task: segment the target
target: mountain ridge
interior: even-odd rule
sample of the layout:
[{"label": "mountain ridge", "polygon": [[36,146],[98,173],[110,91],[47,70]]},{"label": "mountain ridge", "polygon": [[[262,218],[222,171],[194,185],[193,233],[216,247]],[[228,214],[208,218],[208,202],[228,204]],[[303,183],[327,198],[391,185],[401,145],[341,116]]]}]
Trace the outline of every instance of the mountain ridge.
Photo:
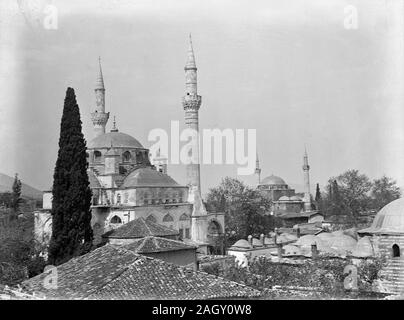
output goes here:
[{"label": "mountain ridge", "polygon": [[[42,198],[42,191],[29,185],[25,183],[20,179],[22,183],[22,188],[21,193],[22,197],[30,198],[32,199],[41,200]],[[5,192],[11,192],[12,190],[12,186],[14,181],[14,177],[11,177],[3,173],[0,173],[0,193]]]}]

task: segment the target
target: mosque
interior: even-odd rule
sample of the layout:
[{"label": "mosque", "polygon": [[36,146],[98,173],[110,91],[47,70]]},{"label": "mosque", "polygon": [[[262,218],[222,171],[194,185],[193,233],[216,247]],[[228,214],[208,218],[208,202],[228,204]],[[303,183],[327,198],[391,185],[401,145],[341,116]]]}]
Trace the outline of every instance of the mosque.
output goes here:
[{"label": "mosque", "polygon": [[[94,233],[95,242],[101,241],[101,236],[107,232],[129,222],[139,218],[177,230],[183,240],[197,246],[202,253],[209,253],[211,248],[218,243],[224,229],[224,213],[207,213],[201,197],[200,176],[200,164],[186,164],[186,185],[181,185],[167,174],[167,160],[159,152],[151,162],[149,151],[136,139],[130,135],[119,131],[114,118],[111,131],[106,133],[106,127],[110,114],[105,108],[105,86],[100,60],[99,70],[95,85],[95,107],[91,115],[94,132],[94,138],[87,143],[88,176],[93,196],[92,201],[92,218],[91,222]],[[188,128],[199,129],[198,115],[202,100],[201,96],[197,94],[197,70],[191,36],[185,68],[185,94],[182,100],[182,105],[185,112],[185,122]],[[36,215],[36,234],[41,242],[46,242],[50,238],[51,226],[51,220],[52,192],[47,190],[44,194],[43,210]]]},{"label": "mosque", "polygon": [[277,217],[281,218],[285,227],[292,227],[297,224],[302,223],[309,223],[322,222],[324,219],[323,215],[317,210],[315,204],[313,203],[310,191],[310,184],[309,173],[310,167],[308,161],[307,151],[305,150],[303,158],[303,162],[304,194],[297,194],[294,189],[290,188],[286,182],[281,178],[272,174],[261,181],[261,170],[259,160],[257,155],[255,172],[258,181],[257,188],[272,204],[271,210],[271,214]]}]

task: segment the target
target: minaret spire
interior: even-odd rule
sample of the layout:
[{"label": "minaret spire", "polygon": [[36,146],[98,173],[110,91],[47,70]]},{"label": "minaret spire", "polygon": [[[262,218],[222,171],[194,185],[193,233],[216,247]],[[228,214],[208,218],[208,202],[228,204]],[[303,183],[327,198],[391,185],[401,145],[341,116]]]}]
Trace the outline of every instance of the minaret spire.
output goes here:
[{"label": "minaret spire", "polygon": [[101,64],[101,59],[99,56],[99,69],[96,81],[94,91],[95,89],[96,104],[94,112],[91,113],[91,117],[93,124],[96,137],[97,136],[105,133],[105,128],[109,118],[109,113],[105,113],[105,89],[103,76]]},{"label": "minaret spire", "polygon": [[261,170],[259,161],[258,152],[256,155],[256,163],[255,174],[257,175],[258,185],[261,183]]},{"label": "minaret spire", "polygon": [[305,149],[303,159],[303,164],[304,182],[304,201],[305,211],[310,211],[311,209],[311,204],[310,185],[309,173],[310,167],[308,162],[308,158],[306,146],[305,145]]},{"label": "minaret spire", "polygon": [[187,62],[185,68],[185,70],[193,69],[197,70],[195,59],[194,50],[193,51],[192,37],[190,33],[189,36],[189,42],[188,55]]}]

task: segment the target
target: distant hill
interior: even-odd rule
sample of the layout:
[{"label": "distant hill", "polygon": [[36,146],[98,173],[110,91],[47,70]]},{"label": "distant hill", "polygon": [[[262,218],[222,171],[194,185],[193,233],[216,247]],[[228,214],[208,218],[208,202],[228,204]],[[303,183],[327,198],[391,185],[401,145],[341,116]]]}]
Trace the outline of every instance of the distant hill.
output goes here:
[{"label": "distant hill", "polygon": [[[39,190],[33,187],[26,184],[21,181],[22,183],[22,191],[21,193],[24,198],[29,198],[37,200],[41,200],[42,198],[42,191]],[[12,185],[14,181],[14,177],[11,177],[5,174],[0,173],[0,192],[11,192],[12,188]]]}]

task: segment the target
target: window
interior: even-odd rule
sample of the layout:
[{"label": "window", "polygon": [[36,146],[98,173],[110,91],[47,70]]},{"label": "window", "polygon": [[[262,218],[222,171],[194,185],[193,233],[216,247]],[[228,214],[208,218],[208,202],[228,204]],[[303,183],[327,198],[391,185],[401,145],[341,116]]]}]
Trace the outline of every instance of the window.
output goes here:
[{"label": "window", "polygon": [[118,224],[123,222],[122,221],[119,217],[115,215],[110,221],[110,223],[114,224]]},{"label": "window", "polygon": [[102,155],[100,151],[94,151],[93,158],[94,158],[94,162],[99,162],[101,161],[101,157]]},{"label": "window", "polygon": [[129,197],[129,196],[128,192],[125,192],[124,195],[124,203],[128,203]]},{"label": "window", "polygon": [[131,153],[129,151],[125,151],[123,154],[123,162],[130,162],[131,158]]},{"label": "window", "polygon": [[179,231],[180,237],[183,238],[184,229],[180,228]]},{"label": "window", "polygon": [[188,239],[190,238],[190,230],[191,229],[187,228],[185,230],[185,238]]},{"label": "window", "polygon": [[151,214],[152,215],[150,215],[145,219],[150,222],[157,223],[157,221],[155,217]]},{"label": "window", "polygon": [[121,195],[119,194],[117,194],[117,204],[121,204]]},{"label": "window", "polygon": [[392,253],[393,257],[400,257],[400,247],[396,244],[395,243],[392,247]]},{"label": "window", "polygon": [[187,221],[189,219],[188,215],[186,215],[185,213],[181,215],[179,219],[181,221]]},{"label": "window", "polygon": [[169,214],[166,214],[163,218],[163,222],[172,222],[174,221],[173,217]]}]

